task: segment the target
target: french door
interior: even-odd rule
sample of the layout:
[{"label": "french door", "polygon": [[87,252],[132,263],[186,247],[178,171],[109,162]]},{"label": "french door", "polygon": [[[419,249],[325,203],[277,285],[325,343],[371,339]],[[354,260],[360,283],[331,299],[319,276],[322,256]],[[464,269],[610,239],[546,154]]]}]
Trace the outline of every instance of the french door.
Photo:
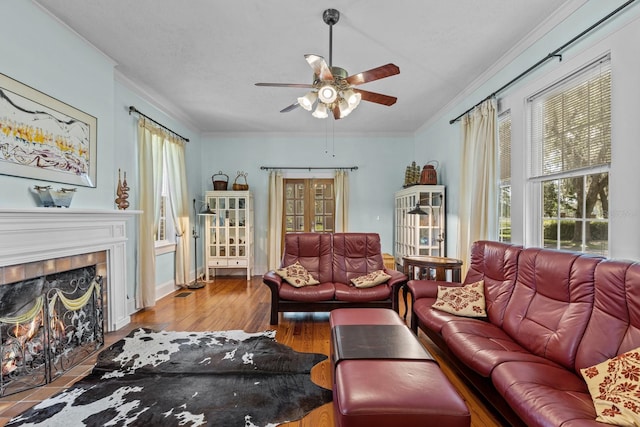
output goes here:
[{"label": "french door", "polygon": [[292,232],[335,232],[335,210],[334,179],[284,179],[283,233]]}]

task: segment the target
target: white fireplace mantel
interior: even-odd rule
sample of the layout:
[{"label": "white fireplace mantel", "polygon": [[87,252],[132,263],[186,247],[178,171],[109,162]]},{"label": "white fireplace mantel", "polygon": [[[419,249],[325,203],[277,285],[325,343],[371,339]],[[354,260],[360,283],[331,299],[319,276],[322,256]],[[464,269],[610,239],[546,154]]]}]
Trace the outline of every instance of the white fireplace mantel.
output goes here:
[{"label": "white fireplace mantel", "polygon": [[131,210],[102,210],[63,208],[31,208],[29,209],[0,209],[0,266],[9,266],[99,251],[107,251],[109,286],[107,293],[109,301],[109,321],[108,330],[116,330],[128,324],[130,320],[127,310],[127,276],[126,223],[141,211]]}]

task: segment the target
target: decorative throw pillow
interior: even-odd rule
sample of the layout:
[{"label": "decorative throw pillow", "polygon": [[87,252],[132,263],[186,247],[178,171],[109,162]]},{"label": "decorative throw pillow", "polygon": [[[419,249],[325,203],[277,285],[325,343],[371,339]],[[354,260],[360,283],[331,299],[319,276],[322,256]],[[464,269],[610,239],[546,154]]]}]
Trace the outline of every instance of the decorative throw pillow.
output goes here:
[{"label": "decorative throw pillow", "polygon": [[586,368],[580,370],[587,384],[597,415],[596,421],[622,426],[640,426],[640,347],[602,362],[594,366]]},{"label": "decorative throw pillow", "polygon": [[295,263],[291,265],[275,271],[275,272],[294,287],[300,287],[319,284],[320,282],[313,277],[297,260]]},{"label": "decorative throw pillow", "polygon": [[432,307],[436,309],[460,316],[473,317],[486,317],[484,289],[484,280],[460,287],[448,286],[438,286],[437,298]]},{"label": "decorative throw pillow", "polygon": [[351,279],[353,285],[358,288],[368,288],[376,286],[385,282],[391,278],[391,276],[387,274],[382,270],[377,270],[368,274]]}]

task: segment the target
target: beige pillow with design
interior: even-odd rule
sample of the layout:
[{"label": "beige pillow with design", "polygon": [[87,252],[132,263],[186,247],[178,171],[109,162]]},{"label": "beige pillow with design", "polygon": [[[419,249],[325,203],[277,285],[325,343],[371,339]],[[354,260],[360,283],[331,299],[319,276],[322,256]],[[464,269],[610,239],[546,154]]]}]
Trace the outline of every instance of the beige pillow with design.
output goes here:
[{"label": "beige pillow with design", "polygon": [[277,274],[290,284],[295,287],[300,287],[319,284],[320,282],[313,277],[297,260],[295,263],[289,266],[276,270],[275,271],[276,275]]},{"label": "beige pillow with design", "polygon": [[368,288],[373,287],[386,282],[392,277],[387,274],[382,270],[377,270],[368,274],[351,279],[351,283],[357,288]]},{"label": "beige pillow with design", "polygon": [[460,287],[450,286],[438,286],[437,298],[432,307],[432,308],[460,316],[473,317],[486,317],[486,305],[484,293],[484,280]]},{"label": "beige pillow with design", "polygon": [[640,347],[622,354],[591,367],[580,369],[581,373],[587,384],[597,415],[596,421],[622,426],[640,426],[640,421]]}]

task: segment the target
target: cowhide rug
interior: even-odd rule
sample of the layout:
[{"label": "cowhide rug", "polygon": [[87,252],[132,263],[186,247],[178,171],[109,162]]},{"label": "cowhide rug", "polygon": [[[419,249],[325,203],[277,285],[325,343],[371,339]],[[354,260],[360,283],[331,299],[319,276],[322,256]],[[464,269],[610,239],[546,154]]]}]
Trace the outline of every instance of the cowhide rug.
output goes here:
[{"label": "cowhide rug", "polygon": [[64,391],[40,403],[9,422],[8,426],[194,426],[255,427],[272,426],[302,418],[307,412],[332,400],[332,392],[312,383],[309,375],[312,367],[327,357],[321,354],[301,353],[275,341],[275,331],[248,333],[241,331],[203,332],[158,332],[147,329],[138,329],[101,352],[92,373]]}]

